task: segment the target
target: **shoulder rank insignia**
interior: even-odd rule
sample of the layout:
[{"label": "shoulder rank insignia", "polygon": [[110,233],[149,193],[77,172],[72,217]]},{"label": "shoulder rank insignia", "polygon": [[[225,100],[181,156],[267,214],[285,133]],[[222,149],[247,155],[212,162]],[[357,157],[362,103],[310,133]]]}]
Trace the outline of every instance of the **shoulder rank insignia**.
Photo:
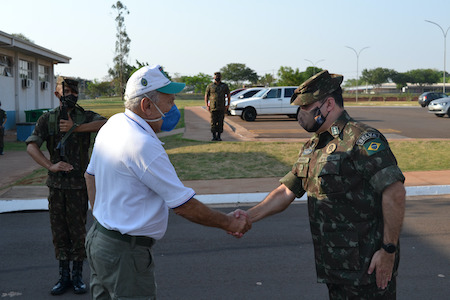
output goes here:
[{"label": "shoulder rank insignia", "polygon": [[332,126],[331,128],[331,132],[333,136],[335,136],[339,135],[340,131],[338,126]]},{"label": "shoulder rank insignia", "polygon": [[383,141],[378,138],[373,140],[372,140],[365,143],[363,146],[367,152],[369,156],[378,152],[385,149],[385,145]]}]

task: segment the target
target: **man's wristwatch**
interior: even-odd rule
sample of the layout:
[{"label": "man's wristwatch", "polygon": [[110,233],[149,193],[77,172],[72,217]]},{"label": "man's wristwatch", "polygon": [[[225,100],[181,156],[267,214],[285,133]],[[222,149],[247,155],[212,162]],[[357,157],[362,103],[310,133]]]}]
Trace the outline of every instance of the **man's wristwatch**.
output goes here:
[{"label": "man's wristwatch", "polygon": [[391,243],[385,244],[383,242],[382,247],[386,252],[391,254],[396,252],[397,248],[397,246]]}]

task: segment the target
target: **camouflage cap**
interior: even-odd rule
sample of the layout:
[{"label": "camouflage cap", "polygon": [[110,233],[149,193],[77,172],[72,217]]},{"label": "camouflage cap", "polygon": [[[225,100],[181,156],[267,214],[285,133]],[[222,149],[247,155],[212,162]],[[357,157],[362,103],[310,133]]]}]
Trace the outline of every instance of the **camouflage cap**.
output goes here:
[{"label": "camouflage cap", "polygon": [[57,79],[57,85],[61,85],[64,81],[64,84],[71,88],[74,92],[78,94],[78,81],[72,78],[62,76],[58,76]]},{"label": "camouflage cap", "polygon": [[327,95],[339,89],[341,84],[343,80],[343,76],[338,74],[329,74],[327,70],[324,70],[319,73],[311,77],[300,85],[294,92],[291,98],[291,105],[308,105],[321,100]]}]

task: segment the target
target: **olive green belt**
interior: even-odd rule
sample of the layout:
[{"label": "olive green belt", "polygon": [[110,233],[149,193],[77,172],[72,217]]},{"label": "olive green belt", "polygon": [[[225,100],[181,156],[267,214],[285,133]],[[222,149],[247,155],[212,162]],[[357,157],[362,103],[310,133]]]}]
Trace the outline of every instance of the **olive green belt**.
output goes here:
[{"label": "olive green belt", "polygon": [[98,222],[97,221],[95,225],[97,230],[111,238],[122,241],[130,243],[132,246],[137,245],[146,247],[150,248],[154,245],[155,241],[153,238],[142,236],[133,236],[125,234],[121,234],[120,232],[112,230],[107,229],[104,227]]}]

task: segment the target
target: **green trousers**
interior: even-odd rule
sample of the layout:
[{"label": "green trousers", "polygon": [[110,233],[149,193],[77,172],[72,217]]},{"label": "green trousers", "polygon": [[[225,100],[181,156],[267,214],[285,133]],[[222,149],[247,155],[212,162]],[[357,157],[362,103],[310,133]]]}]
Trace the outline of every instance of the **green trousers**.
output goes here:
[{"label": "green trousers", "polygon": [[90,286],[91,297],[96,300],[123,299],[147,300],[156,299],[156,284],[154,274],[154,263],[151,248],[132,244],[127,242],[114,239],[97,230],[97,225],[96,221],[87,234],[86,243],[87,256],[91,271]]}]

